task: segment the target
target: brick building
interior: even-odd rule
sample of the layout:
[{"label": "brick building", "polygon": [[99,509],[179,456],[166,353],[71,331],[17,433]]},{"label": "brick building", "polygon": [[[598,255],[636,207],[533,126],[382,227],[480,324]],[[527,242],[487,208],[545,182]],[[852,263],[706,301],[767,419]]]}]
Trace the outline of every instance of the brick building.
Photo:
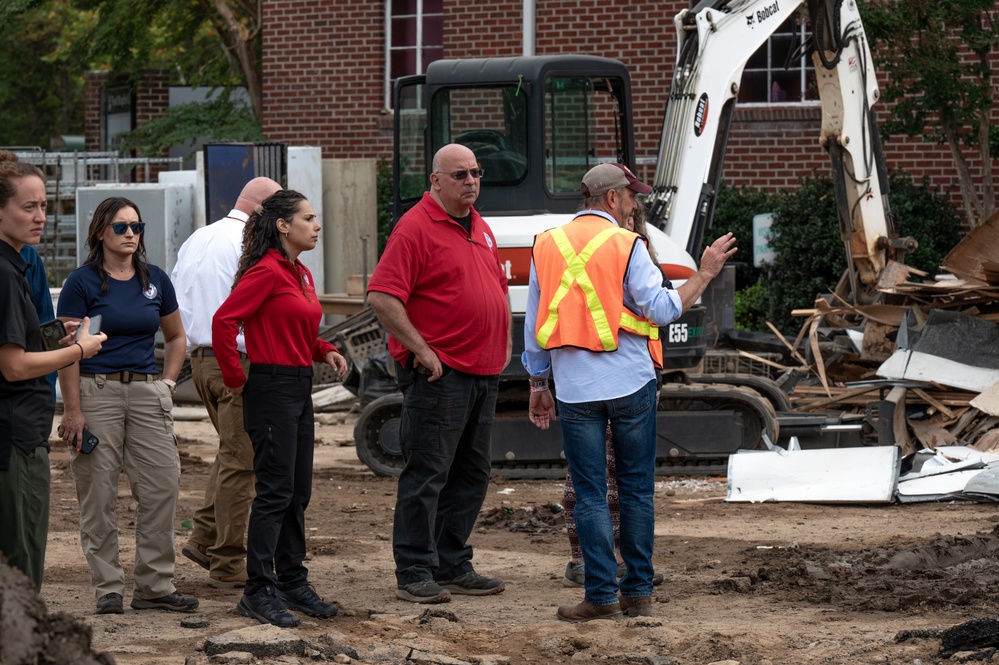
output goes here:
[{"label": "brick building", "polygon": [[[263,0],[263,45],[264,133],[269,139],[294,144],[320,145],[327,158],[379,157],[392,155],[391,78],[421,71],[431,59],[516,56],[532,50],[535,55],[581,52],[623,60],[632,74],[636,144],[640,175],[651,178],[676,51],[673,16],[690,3],[679,0],[493,0],[485,4],[454,0],[371,0],[349,3],[320,0]],[[784,73],[784,56],[796,27],[787,24],[785,33],[771,40],[769,51],[754,57],[743,78],[744,96],[735,114],[723,176],[728,184],[773,188],[789,187],[815,169],[828,173],[828,157],[818,144],[820,110],[805,71]],[[958,181],[948,148],[916,140],[896,139],[884,143],[888,168],[903,168],[917,177],[927,175],[940,188],[956,190]],[[981,174],[982,164],[969,154],[973,174]]]}]

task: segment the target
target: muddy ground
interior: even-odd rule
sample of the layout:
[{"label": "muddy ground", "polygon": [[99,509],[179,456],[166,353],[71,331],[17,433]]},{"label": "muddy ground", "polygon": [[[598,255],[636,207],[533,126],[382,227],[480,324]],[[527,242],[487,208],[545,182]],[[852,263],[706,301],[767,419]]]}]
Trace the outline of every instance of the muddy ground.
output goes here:
[{"label": "muddy ground", "polygon": [[[829,505],[725,503],[725,479],[661,478],[656,493],[655,566],[667,579],[656,591],[654,618],[572,625],[555,620],[556,605],[579,602],[583,592],[560,584],[569,549],[558,510],[563,485],[555,480],[493,480],[473,538],[478,571],[507,580],[504,594],[479,598],[459,597],[433,611],[395,599],[390,537],[396,486],[394,479],[376,477],[355,457],[352,434],[355,414],[343,411],[319,415],[313,500],[307,515],[310,579],[321,594],[342,604],[343,613],[331,621],[307,619],[292,633],[313,640],[337,641],[358,662],[439,662],[554,663],[595,660],[605,663],[786,665],[884,663],[989,662],[999,638],[993,621],[999,602],[999,540],[993,535],[998,511],[990,504]],[[182,527],[199,504],[216,443],[213,429],[195,408],[178,409],[177,433],[182,457],[182,485],[177,520],[176,587],[200,598],[201,627],[182,627],[185,615],[127,610],[124,615],[95,615],[87,566],[79,546],[77,505],[67,450],[54,442],[52,460],[52,506],[43,598],[50,613],[65,612],[92,628],[94,651],[110,653],[119,665],[209,663],[204,646],[206,638],[256,624],[234,612],[241,592],[210,589],[204,571],[178,553],[187,536]],[[129,571],[134,549],[134,508],[123,478],[119,511],[123,563]],[[978,619],[968,631],[942,635],[940,631]],[[300,662],[288,656],[272,662]],[[316,651],[312,659],[333,658]]]}]

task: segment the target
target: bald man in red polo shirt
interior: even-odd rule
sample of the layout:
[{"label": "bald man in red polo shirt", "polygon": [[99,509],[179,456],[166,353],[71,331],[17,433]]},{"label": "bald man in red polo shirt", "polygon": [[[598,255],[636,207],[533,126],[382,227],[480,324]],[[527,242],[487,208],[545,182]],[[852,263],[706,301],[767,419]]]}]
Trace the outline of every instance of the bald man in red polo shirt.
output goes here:
[{"label": "bald man in red polo shirt", "polygon": [[397,363],[397,374],[404,397],[401,422],[401,441],[405,465],[399,480],[393,539],[398,598],[417,603],[450,602],[451,594],[488,595],[504,591],[504,581],[479,575],[472,566],[472,548],[466,543],[484,499],[490,476],[490,441],[500,372],[508,365],[512,349],[511,320],[505,272],[500,266],[495,235],[472,206],[477,198],[482,172],[471,149],[452,143],[440,149],[433,159],[430,192],[396,224],[368,287],[368,300],[389,335],[389,351]]}]

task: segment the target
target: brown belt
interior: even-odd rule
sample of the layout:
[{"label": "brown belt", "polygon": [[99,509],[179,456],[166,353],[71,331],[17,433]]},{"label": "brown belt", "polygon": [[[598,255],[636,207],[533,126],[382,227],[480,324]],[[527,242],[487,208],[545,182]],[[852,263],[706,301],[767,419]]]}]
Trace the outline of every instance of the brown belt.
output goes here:
[{"label": "brown belt", "polygon": [[149,382],[158,380],[159,375],[155,374],[146,374],[127,371],[103,374],[86,373],[80,372],[81,377],[93,378],[102,377],[106,380],[111,381],[118,381],[124,383],[129,383],[135,381],[140,381]]}]

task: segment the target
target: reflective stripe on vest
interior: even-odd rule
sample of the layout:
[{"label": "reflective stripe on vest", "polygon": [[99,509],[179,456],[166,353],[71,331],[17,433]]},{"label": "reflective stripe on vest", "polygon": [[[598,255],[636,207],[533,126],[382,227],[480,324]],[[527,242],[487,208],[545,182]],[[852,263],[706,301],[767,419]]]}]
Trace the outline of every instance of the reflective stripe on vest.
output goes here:
[{"label": "reflective stripe on vest", "polygon": [[[558,286],[554,290],[542,289],[550,294],[549,304],[540,303],[535,337],[541,347],[547,349],[563,345],[562,335],[553,343],[552,339],[559,324],[559,308],[574,286],[578,287],[596,335],[593,346],[584,343],[581,347],[596,351],[615,351],[618,346],[618,329],[623,330],[646,337],[650,355],[657,369],[662,367],[662,347],[659,341],[659,330],[657,326],[624,307],[622,302],[615,303],[614,311],[621,309],[617,326],[611,324],[611,320],[600,298],[601,292],[605,294],[606,284],[601,291],[592,282],[586,267],[597,251],[618,234],[631,233],[615,226],[599,229],[577,254],[565,228],[577,228],[571,224],[551,229],[546,233],[563,260],[565,266],[560,273],[546,273],[548,280],[558,279]],[[616,277],[623,283],[624,271]],[[577,340],[571,345],[577,345],[581,340]]]},{"label": "reflective stripe on vest", "polygon": [[567,264],[561,278],[560,285],[549,304],[547,318],[537,331],[537,339],[541,347],[545,348],[558,321],[558,307],[562,300],[569,292],[574,283],[578,284],[586,298],[587,306],[593,319],[601,344],[606,352],[617,348],[616,339],[595,289],[585,269],[586,264],[598,248],[602,246],[611,236],[620,231],[619,227],[611,227],[600,232],[586,244],[579,254],[575,252],[563,228],[557,227],[548,231]]}]

